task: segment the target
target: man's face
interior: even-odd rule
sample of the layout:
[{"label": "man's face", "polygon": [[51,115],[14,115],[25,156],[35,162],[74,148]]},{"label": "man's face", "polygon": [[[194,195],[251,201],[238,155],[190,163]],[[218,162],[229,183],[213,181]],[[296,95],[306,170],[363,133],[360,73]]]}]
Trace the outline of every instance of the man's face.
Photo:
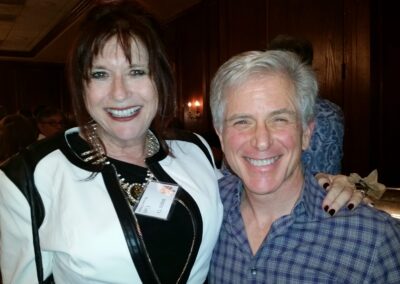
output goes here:
[{"label": "man's face", "polygon": [[302,184],[303,178],[300,159],[302,150],[308,147],[312,129],[312,124],[303,133],[300,115],[297,109],[294,97],[294,87],[285,77],[267,74],[250,76],[245,82],[227,90],[227,100],[222,131],[219,135],[222,147],[228,163],[234,172],[242,179],[247,191],[259,195],[274,193],[281,188],[291,188]]},{"label": "man's face", "polygon": [[49,137],[54,135],[64,130],[65,126],[65,122],[64,119],[61,114],[55,114],[55,115],[45,118],[42,121],[38,122],[38,128],[41,134],[42,133],[45,137]]}]

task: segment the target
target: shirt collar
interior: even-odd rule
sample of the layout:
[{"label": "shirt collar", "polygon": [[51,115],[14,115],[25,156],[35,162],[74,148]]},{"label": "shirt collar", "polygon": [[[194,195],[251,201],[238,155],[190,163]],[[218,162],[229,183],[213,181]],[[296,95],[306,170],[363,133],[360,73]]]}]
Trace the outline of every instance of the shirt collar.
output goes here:
[{"label": "shirt collar", "polygon": [[[305,170],[305,177],[302,191],[299,198],[295,204],[291,214],[295,218],[303,216],[309,219],[319,219],[326,218],[326,214],[322,207],[322,203],[324,198],[326,194],[313,175],[309,171]],[[243,183],[238,177],[235,187],[233,188],[234,192],[232,196],[231,205],[231,209],[240,208],[241,201],[243,192]]]},{"label": "shirt collar", "polygon": [[326,214],[322,208],[322,203],[324,198],[326,194],[313,175],[309,171],[305,171],[304,176],[305,176],[303,188],[299,199],[296,203],[292,212],[295,217],[300,216],[303,211],[307,217],[307,218],[315,220],[315,219],[319,219],[326,218]]}]

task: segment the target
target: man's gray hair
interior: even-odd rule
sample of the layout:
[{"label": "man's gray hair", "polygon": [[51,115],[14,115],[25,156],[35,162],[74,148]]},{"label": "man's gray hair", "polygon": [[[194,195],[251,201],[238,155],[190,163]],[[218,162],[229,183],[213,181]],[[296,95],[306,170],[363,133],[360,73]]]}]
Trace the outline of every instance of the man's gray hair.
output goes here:
[{"label": "man's gray hair", "polygon": [[227,89],[240,85],[253,75],[281,75],[288,79],[293,84],[295,91],[295,97],[298,109],[300,112],[303,128],[304,129],[314,116],[314,110],[315,100],[318,93],[318,85],[316,77],[311,67],[303,63],[299,60],[298,56],[291,52],[287,51],[270,50],[268,51],[252,51],[242,53],[231,58],[220,67],[212,80],[210,92],[210,103],[214,126],[217,132],[221,133],[223,125],[224,114],[227,100],[226,93]]}]

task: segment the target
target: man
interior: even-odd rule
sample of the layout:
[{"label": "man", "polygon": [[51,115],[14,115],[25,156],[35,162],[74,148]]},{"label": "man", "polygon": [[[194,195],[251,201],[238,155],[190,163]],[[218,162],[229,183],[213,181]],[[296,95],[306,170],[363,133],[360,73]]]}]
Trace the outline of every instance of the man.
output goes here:
[{"label": "man", "polygon": [[211,106],[214,125],[220,140],[227,162],[239,178],[233,180],[229,175],[220,180],[221,197],[224,207],[224,219],[212,259],[209,278],[209,283],[400,283],[400,223],[386,214],[363,204],[352,211],[345,209],[331,217],[319,208],[325,194],[311,173],[302,167],[301,154],[309,145],[314,125],[314,105],[318,90],[316,78],[310,67],[302,64],[294,54],[284,51],[247,52],[232,58],[219,69],[211,85]]},{"label": "man", "polygon": [[[343,156],[344,119],[343,113],[340,107],[334,103],[318,95],[315,104],[315,110],[314,117],[315,125],[309,147],[303,152],[302,157],[303,165],[309,168],[312,173],[325,172],[323,173],[338,174],[341,172],[341,164]],[[300,57],[300,60],[305,64],[312,66],[313,62],[314,54],[312,43],[305,39],[292,37],[292,36],[281,34],[271,40],[268,47],[269,50],[284,50],[293,52]]]},{"label": "man", "polygon": [[65,129],[66,121],[64,114],[60,110],[56,108],[50,107],[45,107],[39,111],[35,118],[37,126],[39,133],[37,140],[40,140],[54,135],[61,132]]}]

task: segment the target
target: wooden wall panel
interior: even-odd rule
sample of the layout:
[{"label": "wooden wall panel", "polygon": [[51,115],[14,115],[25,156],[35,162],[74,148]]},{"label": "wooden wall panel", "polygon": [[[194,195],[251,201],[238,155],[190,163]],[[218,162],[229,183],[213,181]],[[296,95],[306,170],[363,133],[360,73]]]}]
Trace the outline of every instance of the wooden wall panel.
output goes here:
[{"label": "wooden wall panel", "polygon": [[[209,123],[208,112],[204,112],[204,103],[207,108],[208,104],[206,98],[208,75],[207,29],[207,19],[203,5],[198,5],[173,22],[168,25],[167,41],[176,47],[172,56],[178,83],[177,89],[179,98],[177,102],[178,112],[178,117],[184,128],[201,133],[207,132]],[[187,103],[190,101],[194,102],[196,100],[200,101],[201,105],[200,110],[202,114],[198,119],[192,119],[188,116]]]},{"label": "wooden wall panel", "polygon": [[365,176],[376,167],[371,162],[371,154],[374,150],[371,143],[371,122],[373,118],[371,115],[371,108],[377,107],[372,105],[371,82],[370,70],[371,68],[370,56],[371,52],[370,33],[370,10],[369,1],[358,1],[344,1],[344,55],[344,61],[346,68],[346,74],[344,82],[343,95],[344,101],[343,106],[346,122],[344,152],[345,150],[344,165],[346,172],[355,171]]},{"label": "wooden wall panel", "polygon": [[[307,38],[313,43],[315,52],[314,63],[320,82],[321,96],[338,104],[344,110],[346,122],[344,169],[345,174],[354,171],[365,174],[372,170],[371,155],[371,109],[370,70],[369,1],[348,0],[332,1],[308,0],[254,0],[250,2],[243,0],[205,0],[197,7],[199,14],[192,11],[176,20],[171,26],[175,26],[177,38],[174,44],[181,53],[177,55],[178,82],[181,96],[186,99],[191,93],[208,89],[213,71],[217,68],[216,63],[221,64],[233,55],[243,51],[266,48],[268,41],[278,34],[284,33]],[[200,69],[195,72],[192,67]],[[207,93],[204,98],[208,98]],[[186,63],[190,60],[191,64]]]},{"label": "wooden wall panel", "polygon": [[16,79],[16,69],[12,68],[12,64],[0,64],[0,83],[1,89],[0,94],[0,105],[5,106],[8,112],[11,113],[18,109],[17,100],[16,101],[17,96]]},{"label": "wooden wall panel", "polygon": [[279,34],[286,34],[310,40],[313,45],[314,51],[314,57],[313,66],[317,73],[319,79],[320,89],[320,95],[334,102],[340,106],[343,106],[343,88],[342,75],[343,51],[343,8],[342,1],[328,1],[310,0],[306,1],[290,0],[269,0],[267,13],[268,41],[269,41]]},{"label": "wooden wall panel", "polygon": [[220,0],[220,28],[220,41],[221,63],[222,63],[232,56],[244,51],[262,49],[266,49],[266,24],[265,20],[266,16],[266,0],[254,0],[250,1],[246,0]]},{"label": "wooden wall panel", "polygon": [[0,104],[5,106],[10,114],[22,109],[27,110],[32,110],[39,105],[53,105],[65,111],[70,111],[70,104],[66,87],[63,65],[55,64],[41,64],[13,62],[0,62],[0,85],[2,86]]},{"label": "wooden wall panel", "polygon": [[396,1],[384,1],[374,0],[372,3],[372,42],[374,50],[372,61],[374,63],[372,71],[372,91],[373,95],[371,118],[373,125],[371,132],[371,139],[373,143],[373,147],[371,152],[373,164],[377,166],[380,178],[386,185],[400,188],[400,151],[399,147],[400,135],[400,102],[399,87],[400,45],[400,40],[397,35],[400,24],[400,19],[398,15],[398,10],[395,5]]}]

